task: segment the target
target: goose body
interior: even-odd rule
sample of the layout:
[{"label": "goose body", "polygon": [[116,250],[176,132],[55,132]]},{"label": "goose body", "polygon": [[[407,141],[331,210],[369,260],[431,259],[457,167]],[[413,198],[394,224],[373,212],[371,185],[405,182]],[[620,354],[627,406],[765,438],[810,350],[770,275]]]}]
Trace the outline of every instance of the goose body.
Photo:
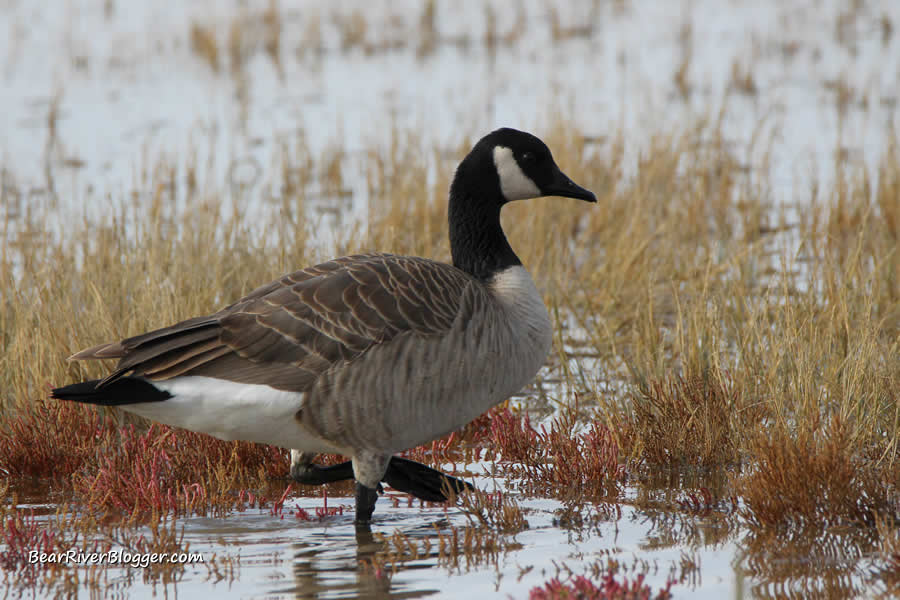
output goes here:
[{"label": "goose body", "polygon": [[[126,410],[159,422],[209,434],[222,439],[268,443],[312,453],[330,452],[352,456],[358,449],[388,455],[425,443],[458,429],[526,385],[544,362],[552,342],[548,314],[530,277],[522,266],[510,267],[485,285],[448,265],[422,259],[379,254],[350,256],[339,269],[328,263],[287,276],[278,283],[216,314],[208,332],[216,347],[203,352],[211,357],[226,349],[232,354],[193,367],[172,362],[167,354],[172,338],[142,340],[138,338],[81,352],[76,358],[114,355],[132,358],[118,371],[154,380],[154,387],[172,396],[164,401],[122,405]],[[400,290],[405,282],[391,277],[392,270],[405,276],[418,268],[423,281],[430,273],[432,280],[417,291],[409,287],[406,317],[392,294],[385,297],[386,306],[373,308],[360,297],[361,305],[354,306],[343,298],[360,280],[387,281],[387,289]],[[324,290],[335,278],[342,297],[302,300],[303,290]],[[178,348],[178,358],[191,364],[196,348],[211,345],[205,338],[198,341],[182,333],[189,345]],[[269,356],[286,357],[293,353],[298,359],[268,371],[258,366]],[[344,322],[326,333],[322,330],[342,318]],[[446,310],[428,321],[436,305]],[[303,279],[314,271],[326,271],[321,275]],[[252,340],[256,345],[236,347]]]},{"label": "goose body", "polygon": [[[559,170],[543,142],[524,132],[501,128],[482,139],[460,164],[450,190],[449,221],[453,266],[423,258],[373,253],[339,258],[292,273],[255,290],[237,302],[209,316],[193,318],[160,330],[78,352],[71,359],[119,358],[117,368],[103,380],[75,384],[52,391],[55,398],[116,406],[159,422],[209,434],[227,440],[240,439],[292,448],[292,475],[303,483],[320,483],[353,476],[357,481],[357,522],[368,522],[381,480],[425,499],[441,499],[442,475],[426,466],[391,457],[395,453],[422,444],[458,429],[526,385],[541,367],[551,347],[552,328],[537,287],[510,247],[499,225],[500,209],[506,202],[543,195],[561,195],[595,201],[593,194],[575,185]],[[351,462],[329,470],[314,466],[311,458],[324,451],[353,457]]]}]

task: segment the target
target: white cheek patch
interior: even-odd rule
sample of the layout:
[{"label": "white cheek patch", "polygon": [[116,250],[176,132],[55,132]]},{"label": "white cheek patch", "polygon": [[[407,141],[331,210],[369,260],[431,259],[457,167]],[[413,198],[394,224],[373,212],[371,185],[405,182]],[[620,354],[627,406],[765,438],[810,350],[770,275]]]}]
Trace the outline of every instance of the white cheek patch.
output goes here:
[{"label": "white cheek patch", "polygon": [[540,197],[542,194],[533,180],[524,174],[516,160],[511,149],[503,146],[496,146],[493,151],[493,159],[499,177],[501,190],[507,201],[519,200]]}]

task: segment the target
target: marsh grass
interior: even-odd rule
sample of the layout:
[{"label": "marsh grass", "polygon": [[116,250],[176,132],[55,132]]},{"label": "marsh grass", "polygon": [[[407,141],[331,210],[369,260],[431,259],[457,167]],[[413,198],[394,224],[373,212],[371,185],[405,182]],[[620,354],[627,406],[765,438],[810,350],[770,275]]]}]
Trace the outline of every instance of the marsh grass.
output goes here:
[{"label": "marsh grass", "polygon": [[[338,54],[360,53],[369,56],[412,48],[419,61],[428,58],[444,45],[461,48],[482,47],[491,55],[502,49],[515,48],[530,30],[547,29],[555,44],[576,38],[590,38],[596,28],[591,24],[562,24],[555,4],[547,3],[546,10],[550,19],[528,19],[526,9],[518,4],[514,10],[498,9],[495,4],[485,3],[481,10],[483,27],[461,33],[449,33],[441,30],[438,3],[431,1],[421,3],[421,11],[416,13],[405,7],[382,6],[378,12],[361,8],[335,10],[312,7],[286,15],[277,2],[273,0],[262,6],[244,6],[236,16],[224,22],[220,19],[201,17],[191,22],[187,37],[192,52],[216,74],[221,74],[223,57],[227,57],[229,74],[238,82],[245,77],[244,68],[250,58],[259,53],[264,53],[280,77],[284,77],[283,61],[289,56],[284,50],[292,51],[299,57],[317,60],[327,53]],[[294,38],[293,48],[286,48],[282,38],[283,28],[294,26],[298,21],[300,35]],[[595,4],[589,18],[591,23],[596,18],[597,8]],[[220,38],[215,31],[224,31],[228,34]]]},{"label": "marsh grass", "polygon": [[639,442],[638,455],[650,465],[707,467],[734,464],[740,461],[740,433],[751,429],[763,420],[762,405],[741,406],[742,398],[727,375],[715,376],[708,373],[706,378],[697,376],[687,379],[680,375],[663,381],[654,381],[637,396],[632,399],[635,432],[631,435]]},{"label": "marsh grass", "polygon": [[897,478],[892,464],[865,456],[865,449],[854,448],[850,436],[851,428],[837,415],[817,430],[792,433],[777,427],[770,431],[757,433],[750,439],[749,448],[758,463],[736,483],[735,491],[742,496],[747,506],[746,515],[756,528],[796,528],[859,524],[872,527],[878,514],[896,515],[899,507],[896,496]]},{"label": "marsh grass", "polygon": [[193,23],[190,32],[190,39],[192,51],[203,59],[210,67],[214,72],[218,73],[220,69],[219,47],[218,42],[213,31],[209,28],[197,23]]},{"label": "marsh grass", "polygon": [[[559,198],[510,205],[502,215],[511,243],[533,274],[558,325],[555,349],[547,371],[561,382],[542,397],[555,416],[539,426],[508,408],[498,408],[455,435],[408,455],[467,464],[487,457],[497,460],[503,475],[525,492],[571,501],[622,502],[622,483],[641,481],[658,468],[703,467],[724,482],[715,498],[739,496],[744,508],[722,516],[740,522],[760,539],[800,523],[813,533],[831,522],[859,529],[891,548],[897,532],[900,447],[900,252],[900,166],[895,145],[885,152],[877,176],[837,164],[834,189],[811,189],[792,221],[773,206],[763,173],[749,172],[725,145],[713,118],[651,140],[632,175],[624,175],[621,135],[599,145],[558,120],[541,133],[566,173],[598,194],[595,208]],[[395,130],[390,147],[362,153],[370,204],[366,223],[336,230],[334,248],[316,247],[304,216],[316,193],[337,205],[343,189],[352,189],[341,149],[310,157],[301,139],[285,141],[271,169],[280,185],[265,188],[259,211],[248,213],[248,191],[191,178],[177,191],[170,182],[179,165],[161,163],[147,174],[150,193],[116,203],[102,223],[38,208],[6,214],[0,258],[0,410],[0,471],[7,480],[67,480],[76,502],[122,527],[190,514],[225,514],[250,505],[269,509],[283,495],[288,461],[282,449],[220,441],[87,407],[70,406],[45,400],[51,386],[102,376],[111,365],[65,362],[70,353],[215,310],[274,277],[339,252],[378,250],[450,259],[446,233],[446,192],[454,163],[464,155],[468,141],[447,152]],[[467,553],[493,560],[505,546],[495,536],[521,527],[516,506],[471,497],[460,507],[486,529],[440,534],[451,565]],[[574,347],[589,360],[573,366]],[[329,489],[329,494],[350,494],[347,486]]]}]

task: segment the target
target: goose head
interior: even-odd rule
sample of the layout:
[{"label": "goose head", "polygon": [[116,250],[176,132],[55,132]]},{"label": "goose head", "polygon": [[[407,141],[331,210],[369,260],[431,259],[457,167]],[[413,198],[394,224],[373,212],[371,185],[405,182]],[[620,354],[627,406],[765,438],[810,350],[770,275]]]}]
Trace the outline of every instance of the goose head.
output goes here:
[{"label": "goose head", "polygon": [[596,202],[596,197],[592,192],[576,184],[560,170],[547,146],[538,138],[528,133],[504,127],[492,132],[480,140],[458,166],[450,190],[448,217],[451,252],[454,266],[485,282],[507,268],[521,264],[508,242],[502,230],[500,216],[502,206],[513,201],[546,196],[560,196]]},{"label": "goose head", "polygon": [[547,196],[556,196],[573,198],[596,203],[596,197],[592,192],[576,184],[559,168],[545,143],[532,134],[509,128],[500,128],[483,137],[473,148],[458,167],[453,187],[464,188],[477,184],[481,193],[476,194],[486,201],[494,201],[498,206],[508,202]]}]

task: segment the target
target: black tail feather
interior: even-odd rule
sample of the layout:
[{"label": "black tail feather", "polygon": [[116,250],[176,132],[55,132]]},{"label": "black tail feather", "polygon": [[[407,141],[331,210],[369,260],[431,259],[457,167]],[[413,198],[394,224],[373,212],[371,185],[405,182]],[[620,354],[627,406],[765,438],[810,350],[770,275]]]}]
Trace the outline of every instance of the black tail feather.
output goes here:
[{"label": "black tail feather", "polygon": [[125,377],[99,387],[101,380],[92,380],[53,389],[50,398],[107,406],[116,406],[141,403],[162,401],[172,397],[168,392],[159,389],[147,380],[131,377]]}]

